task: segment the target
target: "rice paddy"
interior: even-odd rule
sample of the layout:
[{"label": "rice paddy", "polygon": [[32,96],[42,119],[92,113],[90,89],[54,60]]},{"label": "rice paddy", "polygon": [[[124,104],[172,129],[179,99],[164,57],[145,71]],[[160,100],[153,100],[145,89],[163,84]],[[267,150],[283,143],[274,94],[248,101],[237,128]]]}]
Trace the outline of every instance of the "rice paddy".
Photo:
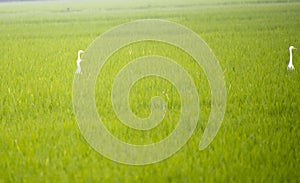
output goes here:
[{"label": "rice paddy", "polygon": [[[139,2],[129,0],[117,2],[36,2],[0,3],[0,144],[0,182],[299,182],[300,160],[300,58],[299,49],[293,52],[295,71],[287,71],[289,55],[288,49],[290,45],[300,48],[300,1],[227,1],[147,1]],[[131,129],[121,124],[113,110],[110,99],[112,84],[116,75],[124,65],[136,58],[149,55],[160,55],[170,58],[178,63],[189,73],[197,88],[200,103],[199,120],[196,129],[186,145],[171,157],[158,163],[142,166],[133,166],[117,163],[106,158],[97,152],[86,142],[77,125],[72,100],[72,90],[76,67],[77,51],[81,49],[86,50],[97,37],[114,27],[137,19],[160,19],[172,21],[184,25],[199,35],[208,45],[215,54],[224,73],[227,93],[226,110],[222,125],[216,137],[205,150],[200,151],[198,147],[210,113],[211,100],[210,87],[203,71],[188,54],[171,45],[150,41],[128,45],[112,55],[103,67],[97,78],[95,96],[98,112],[113,135],[126,142],[136,144],[149,144],[165,138],[174,130],[180,115],[180,96],[172,84],[166,80],[156,77],[145,78],[133,85],[129,102],[133,112],[140,117],[147,117],[149,113],[149,102],[153,96],[160,96],[167,101],[166,115],[160,126],[148,131],[139,131]]]}]

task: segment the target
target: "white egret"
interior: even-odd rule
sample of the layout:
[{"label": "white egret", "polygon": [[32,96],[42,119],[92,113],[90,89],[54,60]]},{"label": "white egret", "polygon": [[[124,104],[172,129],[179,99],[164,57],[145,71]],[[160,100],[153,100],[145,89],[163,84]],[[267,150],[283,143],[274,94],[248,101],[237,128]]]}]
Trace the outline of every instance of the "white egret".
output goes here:
[{"label": "white egret", "polygon": [[79,50],[78,53],[78,58],[76,62],[77,63],[77,67],[76,74],[81,74],[81,69],[80,62],[82,61],[80,57],[80,55],[84,53],[84,51],[83,50]]},{"label": "white egret", "polygon": [[289,47],[290,57],[289,62],[287,68],[289,70],[294,70],[295,69],[293,64],[292,61],[292,50],[294,50],[298,49],[293,46],[291,46]]}]

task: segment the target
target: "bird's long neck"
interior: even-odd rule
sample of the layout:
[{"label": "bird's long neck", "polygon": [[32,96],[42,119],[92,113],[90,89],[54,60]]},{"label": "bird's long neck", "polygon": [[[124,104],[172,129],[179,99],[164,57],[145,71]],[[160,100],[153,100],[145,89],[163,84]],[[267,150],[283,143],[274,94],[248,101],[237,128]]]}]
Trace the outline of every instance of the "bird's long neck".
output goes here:
[{"label": "bird's long neck", "polygon": [[81,60],[80,55],[82,53],[78,52],[78,61],[80,58]]},{"label": "bird's long neck", "polygon": [[290,51],[290,58],[289,63],[292,64],[292,49],[288,50]]}]

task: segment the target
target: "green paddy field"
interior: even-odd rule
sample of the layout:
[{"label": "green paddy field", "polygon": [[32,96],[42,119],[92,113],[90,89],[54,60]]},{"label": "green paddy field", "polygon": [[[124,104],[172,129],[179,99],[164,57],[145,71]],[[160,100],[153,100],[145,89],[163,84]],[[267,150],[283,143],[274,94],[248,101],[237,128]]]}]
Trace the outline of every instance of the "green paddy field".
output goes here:
[{"label": "green paddy field", "polygon": [[[300,49],[293,51],[294,71],[287,71],[289,56],[288,49],[290,45],[300,48],[300,1],[211,0],[168,1],[148,0],[144,1],[130,0],[118,1],[70,1],[16,2],[0,3],[0,182],[175,182],[300,182]],[[75,118],[72,99],[73,80],[75,76],[77,51],[81,49],[86,50],[97,37],[116,26],[140,19],[159,19],[172,21],[187,27],[199,35],[208,45],[215,54],[224,73],[227,93],[226,110],[222,125],[217,135],[208,148],[200,151],[198,147],[210,113],[211,100],[210,88],[204,72],[186,53],[172,46],[153,41],[132,44],[125,47],[110,57],[99,74],[96,86],[96,102],[98,111],[108,129],[118,138],[133,144],[149,144],[164,138],[174,130],[180,115],[180,97],[174,86],[165,80],[155,77],[142,79],[133,86],[130,101],[131,110],[138,116],[146,118],[149,114],[149,102],[152,97],[158,95],[165,99],[168,105],[164,123],[149,131],[136,131],[123,126],[118,120],[111,105],[110,96],[110,89],[116,75],[125,64],[136,58],[153,54],[172,58],[186,70],[194,81],[199,95],[200,115],[197,127],[187,144],[178,152],[164,161],[144,166],[134,166],[117,163],[106,158],[93,149],[81,134]]]}]

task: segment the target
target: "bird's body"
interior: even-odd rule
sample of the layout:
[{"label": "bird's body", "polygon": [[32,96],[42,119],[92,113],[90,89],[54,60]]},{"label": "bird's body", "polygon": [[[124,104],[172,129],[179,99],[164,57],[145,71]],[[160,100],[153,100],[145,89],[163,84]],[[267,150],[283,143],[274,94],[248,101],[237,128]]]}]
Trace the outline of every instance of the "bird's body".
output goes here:
[{"label": "bird's body", "polygon": [[81,74],[81,69],[80,62],[82,61],[80,57],[81,54],[85,52],[81,50],[79,50],[78,53],[78,58],[76,62],[77,63],[77,67],[76,74]]},{"label": "bird's body", "polygon": [[294,70],[295,69],[293,64],[292,61],[292,56],[293,58],[292,54],[292,50],[293,50],[297,49],[293,46],[290,46],[289,49],[290,57],[289,62],[287,68],[289,70]]}]

